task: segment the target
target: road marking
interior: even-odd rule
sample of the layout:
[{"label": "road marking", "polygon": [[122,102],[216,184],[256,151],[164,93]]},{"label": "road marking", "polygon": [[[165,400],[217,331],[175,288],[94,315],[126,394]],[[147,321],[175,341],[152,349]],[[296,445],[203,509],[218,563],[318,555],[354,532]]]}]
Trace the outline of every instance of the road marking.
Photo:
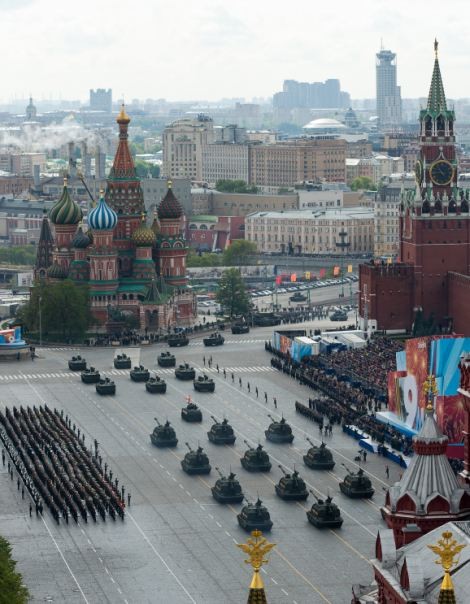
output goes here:
[{"label": "road marking", "polygon": [[271,581],[275,584],[277,585],[278,584],[276,580],[272,577],[271,576]]}]

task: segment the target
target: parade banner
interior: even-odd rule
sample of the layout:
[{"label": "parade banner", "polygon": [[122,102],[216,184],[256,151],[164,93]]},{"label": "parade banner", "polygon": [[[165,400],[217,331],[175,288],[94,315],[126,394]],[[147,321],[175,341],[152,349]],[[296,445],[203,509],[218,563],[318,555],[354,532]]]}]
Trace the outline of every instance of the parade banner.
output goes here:
[{"label": "parade banner", "polygon": [[352,273],[353,271],[353,265],[349,264],[351,265],[348,265],[347,270],[348,273]]},{"label": "parade banner", "polygon": [[338,266],[334,266],[333,273],[334,276],[339,276],[340,272],[340,267]]},{"label": "parade banner", "polygon": [[326,269],[322,268],[323,269],[320,269],[319,275],[320,279],[325,277],[326,275]]}]

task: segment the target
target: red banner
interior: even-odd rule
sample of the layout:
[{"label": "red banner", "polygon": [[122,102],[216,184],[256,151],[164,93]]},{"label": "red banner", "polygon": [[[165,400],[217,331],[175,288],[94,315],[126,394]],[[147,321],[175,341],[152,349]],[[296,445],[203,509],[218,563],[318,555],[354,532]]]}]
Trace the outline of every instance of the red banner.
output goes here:
[{"label": "red banner", "polygon": [[320,279],[326,276],[326,269],[322,268],[323,269],[320,269],[319,275]]}]

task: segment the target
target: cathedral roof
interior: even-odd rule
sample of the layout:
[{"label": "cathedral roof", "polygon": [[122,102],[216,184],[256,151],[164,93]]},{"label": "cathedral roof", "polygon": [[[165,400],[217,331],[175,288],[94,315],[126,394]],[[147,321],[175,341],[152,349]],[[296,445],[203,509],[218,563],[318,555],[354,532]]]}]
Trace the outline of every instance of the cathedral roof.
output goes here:
[{"label": "cathedral roof", "polygon": [[438,44],[436,39],[435,44],[435,60],[430,89],[428,97],[427,107],[428,111],[436,113],[447,110],[445,93],[441,75],[437,52]]},{"label": "cathedral roof", "polygon": [[171,180],[168,183],[168,188],[167,192],[158,207],[158,217],[160,220],[165,219],[177,219],[182,217],[183,213],[183,209],[180,203],[174,194],[171,185]]},{"label": "cathedral roof", "polygon": [[393,512],[396,508],[397,502],[407,494],[415,504],[417,513],[427,513],[430,502],[437,496],[443,497],[449,504],[450,514],[460,513],[460,501],[464,493],[453,471],[446,454],[448,438],[441,432],[434,418],[434,411],[432,407],[427,408],[424,422],[420,432],[413,438],[415,454],[399,482],[389,488],[390,505]]},{"label": "cathedral roof", "polygon": [[119,125],[119,141],[112,168],[109,175],[109,180],[118,179],[128,179],[139,180],[137,176],[134,163],[128,144],[128,126],[131,120],[125,111],[124,103],[116,120]]},{"label": "cathedral roof", "polygon": [[49,213],[49,217],[53,224],[59,225],[78,224],[83,217],[83,214],[80,206],[73,201],[70,195],[67,184],[67,179],[64,179],[64,185],[62,195],[56,203],[51,209]]},{"label": "cathedral roof", "polygon": [[85,233],[83,232],[82,227],[81,225],[80,225],[72,241],[72,247],[76,248],[80,248],[83,249],[89,246],[91,242],[89,236]]},{"label": "cathedral roof", "polygon": [[48,268],[47,272],[47,276],[54,279],[65,279],[68,275],[68,271],[63,267],[56,262],[55,262]]},{"label": "cathedral roof", "polygon": [[91,229],[96,230],[111,230],[117,225],[117,214],[113,209],[109,207],[104,198],[103,192],[101,192],[98,204],[88,215],[88,223]]},{"label": "cathedral roof", "polygon": [[132,236],[132,240],[136,246],[140,247],[153,246],[155,242],[156,237],[154,231],[146,225],[145,220],[145,215],[143,215],[141,225],[133,232]]}]

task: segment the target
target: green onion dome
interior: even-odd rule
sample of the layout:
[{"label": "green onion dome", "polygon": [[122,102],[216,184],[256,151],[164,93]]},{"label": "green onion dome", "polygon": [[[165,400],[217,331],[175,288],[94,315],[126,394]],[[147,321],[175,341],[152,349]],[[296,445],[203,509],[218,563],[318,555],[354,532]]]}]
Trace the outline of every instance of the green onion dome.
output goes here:
[{"label": "green onion dome", "polygon": [[72,247],[82,249],[84,249],[89,246],[91,242],[89,237],[88,234],[84,233],[82,229],[82,226],[80,225],[72,241]]},{"label": "green onion dome", "polygon": [[135,245],[139,247],[150,247],[154,245],[156,238],[155,234],[152,229],[147,226],[145,222],[145,215],[142,215],[142,221],[141,226],[134,231],[132,235],[132,240]]},{"label": "green onion dome", "polygon": [[56,262],[55,262],[48,268],[47,272],[47,276],[50,278],[55,279],[65,279],[68,275],[68,271],[63,267]]},{"label": "green onion dome", "polygon": [[56,225],[69,225],[78,224],[83,217],[82,211],[79,205],[72,200],[67,185],[67,179],[64,179],[64,188],[61,196],[54,206],[51,209],[49,213],[49,217],[52,223]]}]

